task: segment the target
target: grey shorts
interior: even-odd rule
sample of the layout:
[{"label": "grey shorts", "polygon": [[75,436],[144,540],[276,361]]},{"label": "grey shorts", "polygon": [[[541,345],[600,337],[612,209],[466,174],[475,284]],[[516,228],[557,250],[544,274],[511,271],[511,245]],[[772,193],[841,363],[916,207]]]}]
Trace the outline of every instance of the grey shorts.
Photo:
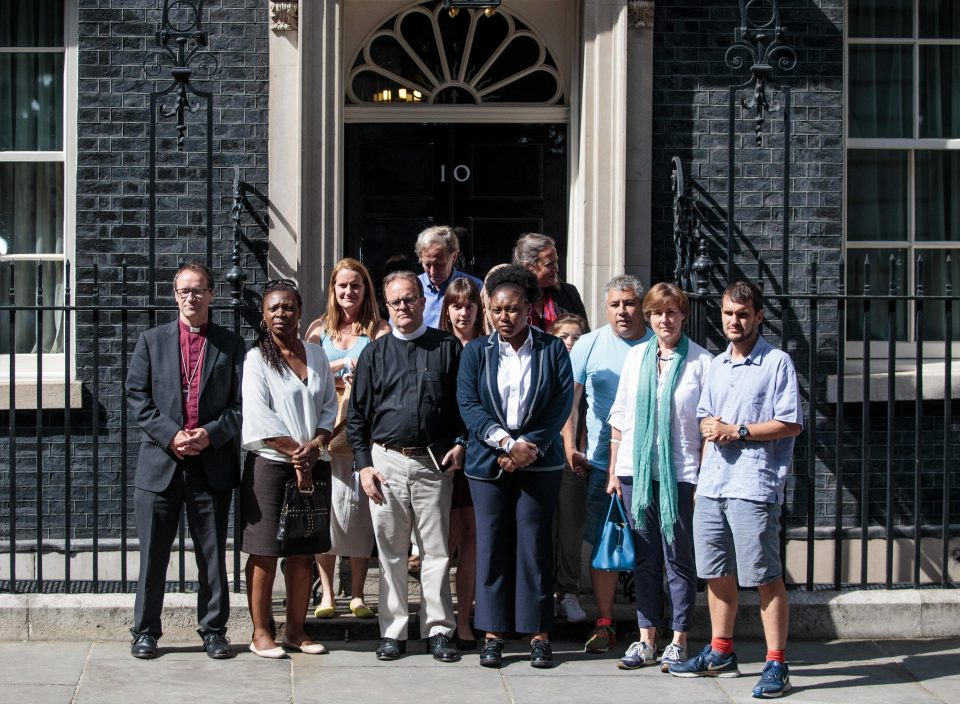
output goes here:
[{"label": "grey shorts", "polygon": [[606,491],[608,476],[607,472],[591,468],[586,479],[586,510],[585,514],[583,540],[589,544],[594,545],[599,528],[605,517],[610,504],[610,497]]},{"label": "grey shorts", "polygon": [[693,519],[693,529],[697,575],[703,579],[713,579],[736,573],[739,584],[745,588],[766,584],[783,576],[779,535],[781,508],[779,504],[732,498],[716,498],[697,496]]}]

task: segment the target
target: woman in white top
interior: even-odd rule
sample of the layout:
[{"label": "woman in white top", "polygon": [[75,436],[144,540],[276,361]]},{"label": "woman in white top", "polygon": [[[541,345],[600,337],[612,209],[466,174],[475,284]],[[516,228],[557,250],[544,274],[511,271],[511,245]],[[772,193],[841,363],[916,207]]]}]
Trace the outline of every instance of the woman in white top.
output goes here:
[{"label": "woman in white top", "polygon": [[696,594],[696,575],[692,529],[693,505],[702,449],[697,412],[699,397],[712,356],[682,333],[689,306],[687,295],[674,284],[661,283],[652,287],[643,298],[642,309],[656,337],[630,350],[624,364],[614,404],[610,413],[611,439],[608,493],[622,496],[635,537],[637,558],[634,573],[640,640],[630,645],[617,667],[632,670],[656,661],[655,640],[662,613],[662,575],[665,566],[672,607],[673,642],[664,649],[660,667],[665,673],[672,663],[686,661],[686,636],[693,613]]},{"label": "woman in white top", "polygon": [[294,478],[301,490],[315,488],[329,504],[330,467],[322,448],[327,444],[337,413],[335,386],[328,359],[320,346],[300,341],[298,333],[302,304],[299,292],[290,280],[277,280],[266,283],[262,305],[263,317],[256,346],[246,355],[242,382],[243,414],[241,441],[248,454],[242,484],[243,518],[242,551],[250,554],[246,566],[248,601],[254,629],[250,650],[261,657],[278,658],[287,656],[283,648],[275,646],[272,622],[272,591],[278,557],[285,556],[286,623],[283,647],[314,655],[325,652],[323,644],[310,642],[303,629],[311,589],[313,555],[330,548],[330,533],[280,542],[275,537],[286,483]]}]

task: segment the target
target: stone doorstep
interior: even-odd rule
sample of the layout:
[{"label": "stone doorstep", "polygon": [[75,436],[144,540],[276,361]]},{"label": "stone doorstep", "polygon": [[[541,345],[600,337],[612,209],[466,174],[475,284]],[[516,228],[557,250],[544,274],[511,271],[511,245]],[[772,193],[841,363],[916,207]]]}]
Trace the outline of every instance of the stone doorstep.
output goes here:
[{"label": "stone doorstep", "polygon": [[[908,590],[859,590],[838,593],[791,591],[790,637],[797,640],[939,638],[960,636],[960,591],[934,589]],[[122,641],[129,638],[128,631],[133,608],[134,594],[76,595],[26,594],[1,594],[0,599],[0,640]],[[310,635],[322,640],[371,640],[380,637],[377,619],[358,619],[347,613],[347,599],[339,599],[337,618],[318,620],[309,613],[307,622]],[[164,616],[165,637],[171,641],[187,641],[196,638],[196,594],[166,594]],[[736,635],[741,638],[762,639],[757,593],[743,591]],[[242,644],[252,630],[244,594],[231,593],[230,637]],[[614,614],[621,643],[636,629],[634,607],[619,597]],[[700,643],[708,636],[709,622],[704,593],[699,595],[690,639]],[[573,624],[560,620],[556,625],[556,639],[583,640],[591,626],[590,622]],[[411,639],[419,638],[419,599],[411,597]],[[276,619],[282,630],[284,616],[282,600],[275,601]],[[591,596],[580,599],[588,614],[596,613]]]}]

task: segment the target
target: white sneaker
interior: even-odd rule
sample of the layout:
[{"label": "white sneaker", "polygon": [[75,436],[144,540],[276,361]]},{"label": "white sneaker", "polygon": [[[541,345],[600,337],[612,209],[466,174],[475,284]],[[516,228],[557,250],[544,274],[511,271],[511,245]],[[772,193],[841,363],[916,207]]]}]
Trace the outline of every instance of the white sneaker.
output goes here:
[{"label": "white sneaker", "polygon": [[635,641],[628,648],[625,655],[618,662],[618,669],[631,670],[637,669],[645,665],[656,661],[656,651],[654,647],[642,641]]},{"label": "white sneaker", "polygon": [[559,601],[558,607],[559,615],[564,618],[567,622],[576,623],[587,621],[588,617],[580,605],[575,595],[567,594]]}]

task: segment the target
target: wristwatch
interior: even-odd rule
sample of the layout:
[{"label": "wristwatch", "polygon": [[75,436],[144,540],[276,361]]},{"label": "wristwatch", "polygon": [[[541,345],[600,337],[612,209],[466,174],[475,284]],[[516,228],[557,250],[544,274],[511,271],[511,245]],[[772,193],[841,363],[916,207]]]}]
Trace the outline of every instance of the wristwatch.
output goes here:
[{"label": "wristwatch", "polygon": [[746,425],[740,425],[738,429],[738,436],[741,441],[746,440],[749,434],[748,429]]}]

